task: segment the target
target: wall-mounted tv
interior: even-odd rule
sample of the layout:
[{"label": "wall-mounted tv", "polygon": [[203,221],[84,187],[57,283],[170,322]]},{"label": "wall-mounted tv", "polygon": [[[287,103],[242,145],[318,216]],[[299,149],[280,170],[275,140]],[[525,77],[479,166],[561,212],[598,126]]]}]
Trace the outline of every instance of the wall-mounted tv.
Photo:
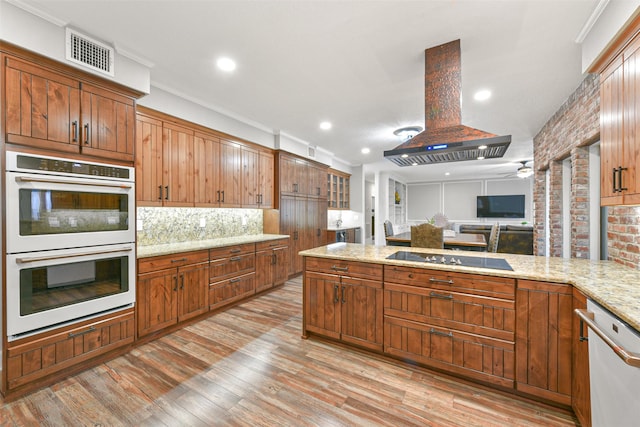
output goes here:
[{"label": "wall-mounted tv", "polygon": [[487,196],[477,196],[477,218],[525,218],[525,195],[489,195]]}]

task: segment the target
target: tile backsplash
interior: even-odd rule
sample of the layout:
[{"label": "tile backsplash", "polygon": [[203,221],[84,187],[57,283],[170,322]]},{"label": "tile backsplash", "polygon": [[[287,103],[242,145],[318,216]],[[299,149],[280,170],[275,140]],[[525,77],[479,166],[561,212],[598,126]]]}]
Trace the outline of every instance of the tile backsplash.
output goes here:
[{"label": "tile backsplash", "polygon": [[258,234],[263,233],[263,216],[261,209],[202,208],[137,207],[137,243],[141,246],[169,243],[175,243],[189,241]]}]

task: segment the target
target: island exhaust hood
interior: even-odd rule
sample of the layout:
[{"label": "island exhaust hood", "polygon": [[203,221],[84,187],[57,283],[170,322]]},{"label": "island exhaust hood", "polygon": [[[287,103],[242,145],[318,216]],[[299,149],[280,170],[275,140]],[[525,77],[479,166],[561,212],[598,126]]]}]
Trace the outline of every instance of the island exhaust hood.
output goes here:
[{"label": "island exhaust hood", "polygon": [[503,157],[511,141],[511,136],[500,136],[469,127],[461,124],[461,62],[460,39],[451,42],[425,50],[425,130],[392,150],[384,151],[384,157],[400,166],[408,166],[471,160],[475,160],[482,156],[486,159]]}]

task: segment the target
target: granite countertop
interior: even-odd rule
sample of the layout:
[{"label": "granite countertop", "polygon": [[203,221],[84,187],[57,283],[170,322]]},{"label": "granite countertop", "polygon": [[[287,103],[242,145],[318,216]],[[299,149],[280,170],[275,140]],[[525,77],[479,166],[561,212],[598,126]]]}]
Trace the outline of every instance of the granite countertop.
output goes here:
[{"label": "granite countertop", "polygon": [[164,255],[222,247],[247,243],[255,243],[280,239],[289,237],[288,235],[270,234],[258,234],[256,235],[251,235],[228,237],[213,239],[173,243],[143,246],[137,246],[137,258],[141,258]]},{"label": "granite countertop", "polygon": [[351,229],[356,229],[361,227],[359,226],[347,226],[343,225],[339,227],[335,226],[331,226],[327,227],[327,230],[330,231],[339,231]]},{"label": "granite countertop", "polygon": [[[393,265],[397,265],[499,276],[559,283],[567,283],[573,285],[587,296],[612,312],[640,332],[640,271],[619,264],[612,261],[595,261],[573,258],[569,259],[550,257],[496,253],[482,253],[478,252],[380,246],[340,243],[337,243],[300,252],[301,255]],[[440,253],[447,256],[453,255],[476,256],[505,259],[512,267],[513,271],[416,262],[412,261],[389,260],[385,258],[399,250],[408,250],[416,252]]]}]

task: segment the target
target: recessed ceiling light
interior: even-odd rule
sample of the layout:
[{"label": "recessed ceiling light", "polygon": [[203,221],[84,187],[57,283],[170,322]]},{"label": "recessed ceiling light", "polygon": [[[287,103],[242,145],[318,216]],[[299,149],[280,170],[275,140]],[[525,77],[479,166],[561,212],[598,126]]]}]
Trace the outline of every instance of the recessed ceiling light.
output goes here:
[{"label": "recessed ceiling light", "polygon": [[418,164],[419,163],[416,162],[412,163],[412,166],[417,166]]},{"label": "recessed ceiling light", "polygon": [[487,149],[487,145],[481,145],[477,148],[480,150],[484,150]]},{"label": "recessed ceiling light", "polygon": [[320,128],[324,130],[328,130],[332,128],[332,124],[331,123],[327,121],[324,121],[319,124]]},{"label": "recessed ceiling light", "polygon": [[484,156],[481,156],[477,157],[477,160],[483,160],[486,158]]},{"label": "recessed ceiling light", "polygon": [[362,154],[368,154],[370,153],[370,149],[365,147],[366,148],[362,148],[361,151]]},{"label": "recessed ceiling light", "polygon": [[445,176],[449,176],[450,174],[450,172],[446,172],[445,175]]},{"label": "recessed ceiling light", "polygon": [[231,59],[227,57],[222,57],[217,60],[216,64],[220,70],[227,72],[231,72],[234,71],[236,67],[236,62]]},{"label": "recessed ceiling light", "polygon": [[409,157],[408,154],[403,154],[402,153],[401,158],[408,158]]},{"label": "recessed ceiling light", "polygon": [[474,95],[474,99],[477,101],[483,101],[488,100],[491,96],[491,91],[484,89],[485,90],[480,90],[475,93]]}]

